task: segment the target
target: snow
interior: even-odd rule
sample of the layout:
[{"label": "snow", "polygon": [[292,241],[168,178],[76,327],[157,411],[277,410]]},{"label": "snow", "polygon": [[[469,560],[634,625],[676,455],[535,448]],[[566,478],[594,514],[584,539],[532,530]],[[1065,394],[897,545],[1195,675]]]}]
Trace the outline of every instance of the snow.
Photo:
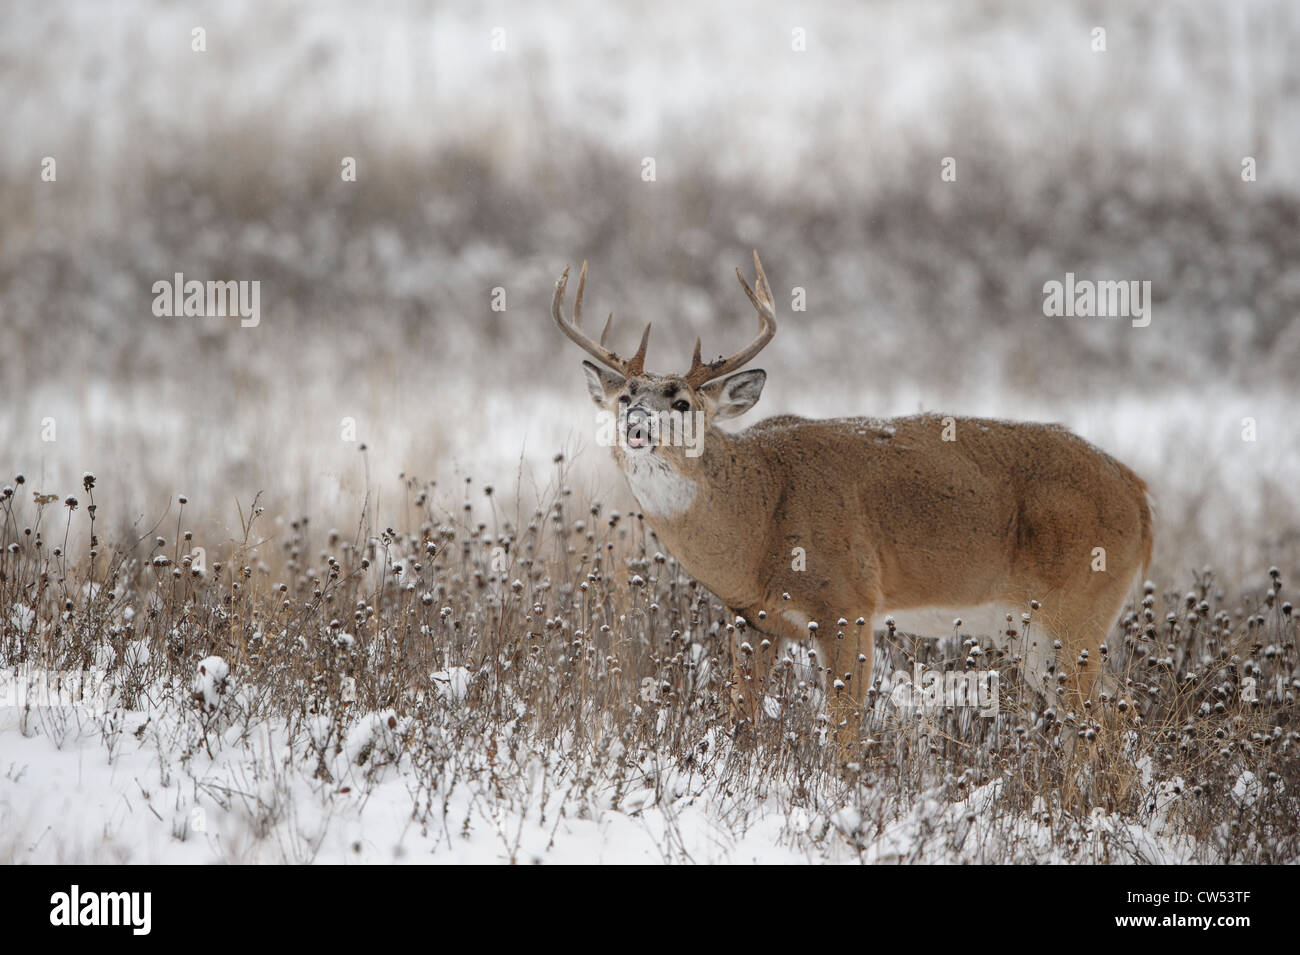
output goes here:
[{"label": "snow", "polygon": [[458,666],[431,673],[431,679],[437,692],[446,700],[457,703],[463,702],[468,692],[472,679],[470,672],[466,667]]},{"label": "snow", "polygon": [[207,710],[213,712],[217,710],[228,687],[229,667],[225,660],[218,656],[211,656],[200,661],[192,686],[192,691],[196,698],[200,699]]},{"label": "snow", "polygon": [[[232,711],[241,707],[219,656],[202,661],[202,712],[164,705],[149,712],[113,708],[97,716],[74,708],[0,709],[0,856],[5,863],[139,863],[194,864],[225,862],[643,863],[966,862],[1190,861],[1196,847],[1165,832],[1169,809],[1181,794],[1180,781],[1157,784],[1159,808],[1144,821],[1116,818],[1098,809],[1065,840],[1041,818],[1050,807],[1011,817],[991,811],[1000,783],[995,780],[961,795],[937,787],[902,807],[884,803],[867,790],[825,791],[816,809],[775,786],[755,794],[732,795],[712,777],[708,758],[693,767],[665,765],[650,751],[633,757],[614,746],[601,766],[531,749],[522,737],[463,741],[458,745],[435,729],[416,742],[420,728],[389,710],[338,716],[313,715],[296,726],[269,720],[247,726],[211,713],[214,698]],[[421,755],[438,751],[445,757],[434,786],[414,767]],[[459,667],[445,674],[447,687],[467,686],[468,672]],[[717,755],[726,746],[712,733],[702,751]],[[515,765],[507,772],[496,761],[513,745]],[[1116,845],[1127,846],[1128,858],[1116,859]],[[610,770],[621,763],[633,766],[625,775]],[[1243,795],[1254,782],[1242,777]]]}]

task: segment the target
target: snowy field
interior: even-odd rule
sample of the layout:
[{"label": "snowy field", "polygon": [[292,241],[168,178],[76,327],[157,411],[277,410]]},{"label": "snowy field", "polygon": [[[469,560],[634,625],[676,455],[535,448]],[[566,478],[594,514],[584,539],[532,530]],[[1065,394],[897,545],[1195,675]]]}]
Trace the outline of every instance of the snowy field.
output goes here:
[{"label": "snowy field", "polygon": [[[1169,822],[1185,792],[1182,779],[1154,782],[1148,768],[1141,779],[1149,808],[1133,818],[1099,809],[1063,828],[1044,807],[1017,816],[995,811],[1000,782],[988,782],[964,795],[939,785],[896,807],[847,788],[816,809],[777,784],[729,796],[710,760],[686,770],[652,756],[597,765],[559,753],[521,751],[497,767],[476,747],[457,753],[438,778],[446,793],[431,793],[411,760],[409,730],[391,711],[362,715],[330,762],[331,782],[322,782],[309,730],[294,733],[287,727],[232,728],[223,733],[156,712],[120,711],[104,723],[74,717],[69,710],[4,716],[5,772],[0,781],[0,859],[10,863],[146,864],[249,863],[632,864],[657,863],[1130,863],[1163,864],[1220,861]],[[1238,780],[1234,798],[1247,805],[1260,786],[1248,773]]]},{"label": "snowy field", "polygon": [[[1300,101],[1294,94],[1300,6],[1281,0],[1179,4],[986,2],[751,3],[742,15],[676,0],[654,5],[442,2],[53,2],[0,9],[0,424],[0,620],[0,862],[1300,862],[1292,583],[1300,577],[1300,165]],[[546,314],[558,272],[589,259],[589,314],[615,313],[616,345],[653,320],[649,368],[684,368],[696,334],[717,354],[750,336],[754,315],[733,277],[757,247],[781,302],[762,403],[741,424],[772,414],[888,416],[926,410],[1063,423],[1131,466],[1152,488],[1157,516],[1150,607],[1138,592],[1112,639],[1127,712],[1147,722],[1109,741],[1097,767],[1066,747],[1098,714],[1054,714],[1025,699],[987,725],[890,708],[898,658],[881,649],[871,752],[849,777],[828,770],[814,692],[796,682],[752,740],[733,738],[717,704],[731,621],[646,535],[622,479],[596,442],[579,357]],[[1045,316],[1042,286],[1067,275],[1151,282],[1152,322]],[[156,316],[153,285],[176,275],[261,283],[261,321]],[[91,668],[107,683],[106,712],[2,703],[24,673]],[[600,527],[613,547],[590,594],[577,560]],[[209,657],[230,669],[222,686],[193,680]],[[208,567],[199,577],[180,558],[197,546]],[[501,569],[491,547],[506,538],[515,557]],[[1144,640],[1144,609],[1161,630]]]}]

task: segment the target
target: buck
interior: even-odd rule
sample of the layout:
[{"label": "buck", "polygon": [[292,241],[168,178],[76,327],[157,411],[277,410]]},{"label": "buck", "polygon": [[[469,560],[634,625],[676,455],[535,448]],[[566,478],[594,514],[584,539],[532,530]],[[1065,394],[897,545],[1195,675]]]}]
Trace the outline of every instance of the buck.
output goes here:
[{"label": "buck", "polygon": [[[731,704],[738,719],[757,719],[772,660],[784,640],[812,640],[818,670],[827,678],[827,706],[841,750],[852,750],[873,662],[873,617],[908,608],[996,604],[1027,608],[1037,600],[1035,618],[1063,647],[1052,692],[1075,692],[1077,703],[1090,696],[1101,663],[1098,652],[1135,578],[1150,562],[1153,538],[1146,485],[1132,470],[1061,426],[923,414],[886,420],[862,417],[813,420],[786,415],[769,418],[733,434],[716,426],[753,408],[766,381],[763,369],[740,370],[772,340],[776,330],[774,298],[756,252],[754,290],[737,268],[740,284],[759,315],[757,337],[731,357],[704,362],[698,337],[689,369],[681,376],[644,371],[650,324],[630,359],[606,348],[612,313],[598,342],[582,331],[581,314],[587,268],[582,268],[571,320],[563,315],[569,268],[556,282],[551,315],[560,330],[598,362],[582,362],[594,404],[616,417],[623,432],[611,450],[651,528],[682,566],[747,623],[734,637]],[[698,449],[658,439],[646,423],[669,414],[696,416],[704,426]]]}]

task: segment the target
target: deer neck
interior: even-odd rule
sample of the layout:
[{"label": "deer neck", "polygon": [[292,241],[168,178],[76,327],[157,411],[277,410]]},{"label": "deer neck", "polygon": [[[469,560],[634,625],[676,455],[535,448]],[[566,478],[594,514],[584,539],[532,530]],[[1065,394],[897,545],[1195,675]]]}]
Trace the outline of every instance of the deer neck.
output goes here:
[{"label": "deer neck", "polygon": [[663,456],[656,454],[626,456],[621,463],[630,488],[639,505],[656,529],[660,525],[683,521],[695,506],[702,492],[701,475],[692,467],[677,469]]},{"label": "deer neck", "polygon": [[761,548],[758,529],[767,525],[756,517],[770,497],[764,479],[765,470],[736,438],[710,426],[698,457],[678,456],[671,460],[663,455],[628,456],[619,461],[637,501],[655,533],[686,570],[725,599],[732,599],[724,582],[709,579],[710,571],[720,566],[740,569],[756,559]]}]

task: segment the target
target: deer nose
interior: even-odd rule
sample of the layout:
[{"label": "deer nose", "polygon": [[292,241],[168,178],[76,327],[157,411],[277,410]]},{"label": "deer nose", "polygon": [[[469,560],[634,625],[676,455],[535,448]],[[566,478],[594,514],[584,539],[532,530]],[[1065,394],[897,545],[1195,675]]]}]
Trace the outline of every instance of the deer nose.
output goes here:
[{"label": "deer nose", "polygon": [[627,442],[630,447],[639,448],[652,443],[653,435],[653,416],[649,409],[639,405],[627,411],[626,422],[626,428]]}]

